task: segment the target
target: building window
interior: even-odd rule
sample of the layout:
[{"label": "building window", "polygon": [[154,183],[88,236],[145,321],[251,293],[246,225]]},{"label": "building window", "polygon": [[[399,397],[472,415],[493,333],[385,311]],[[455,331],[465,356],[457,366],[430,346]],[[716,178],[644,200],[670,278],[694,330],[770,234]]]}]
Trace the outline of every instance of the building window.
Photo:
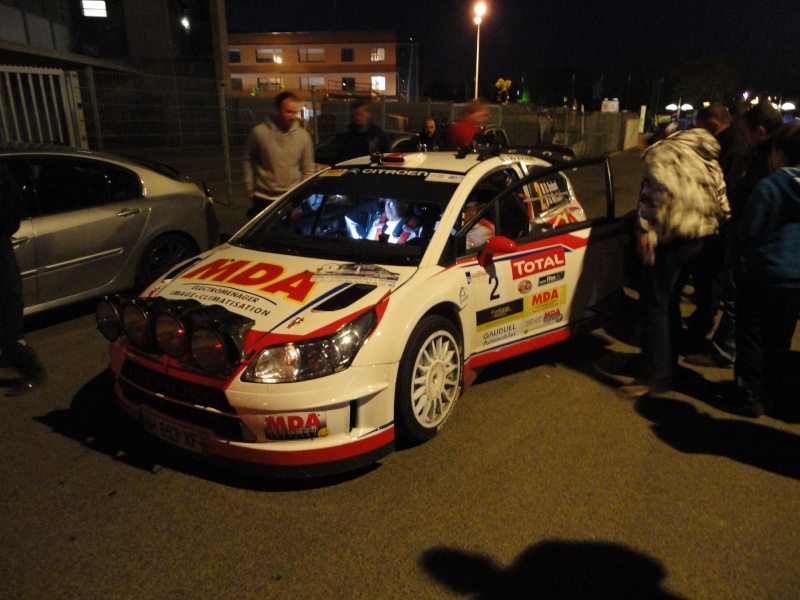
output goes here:
[{"label": "building window", "polygon": [[106,2],[103,0],[82,0],[82,6],[83,16],[88,17],[107,17]]},{"label": "building window", "polygon": [[385,92],[386,88],[386,78],[382,76],[373,76],[371,79],[371,86],[373,91]]},{"label": "building window", "polygon": [[324,49],[318,48],[307,48],[298,50],[298,60],[301,62],[325,62],[325,56]]},{"label": "building window", "polygon": [[280,91],[284,89],[284,79],[281,77],[259,77],[257,80],[258,87],[262,90],[275,90]]},{"label": "building window", "polygon": [[278,49],[256,49],[256,61],[259,63],[282,63],[282,50]]},{"label": "building window", "polygon": [[324,88],[325,86],[325,77],[300,77],[300,90],[311,89],[311,87]]},{"label": "building window", "polygon": [[371,48],[371,62],[381,62],[385,61],[385,48]]},{"label": "building window", "polygon": [[232,91],[242,91],[243,87],[242,80],[241,78],[232,78],[231,81],[231,87]]},{"label": "building window", "polygon": [[356,81],[354,77],[342,77],[342,90],[349,91],[356,91]]},{"label": "building window", "polygon": [[341,48],[341,62],[355,62],[354,53],[354,48]]},{"label": "building window", "polygon": [[229,63],[240,63],[241,61],[240,50],[236,49],[230,49],[229,52]]}]

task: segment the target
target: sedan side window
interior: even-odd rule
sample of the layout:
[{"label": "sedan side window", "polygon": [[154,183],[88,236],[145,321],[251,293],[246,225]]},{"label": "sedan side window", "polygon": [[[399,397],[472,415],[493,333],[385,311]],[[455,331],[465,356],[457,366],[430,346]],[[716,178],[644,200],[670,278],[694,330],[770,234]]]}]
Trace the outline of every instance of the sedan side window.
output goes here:
[{"label": "sedan side window", "polygon": [[138,176],[131,172],[126,170],[106,165],[106,175],[109,187],[110,198],[112,202],[129,200],[138,198],[142,196],[141,182]]},{"label": "sedan side window", "polygon": [[56,160],[46,159],[35,165],[35,184],[41,216],[55,214],[97,206],[107,201],[108,197],[105,175],[101,166],[88,161]]},{"label": "sedan side window", "polygon": [[35,196],[31,182],[30,173],[27,161],[18,159],[5,160],[0,162],[0,170],[3,180],[8,180],[8,184],[13,186],[18,191],[21,198],[22,204],[17,207],[18,216],[23,219],[33,217],[37,215]]}]

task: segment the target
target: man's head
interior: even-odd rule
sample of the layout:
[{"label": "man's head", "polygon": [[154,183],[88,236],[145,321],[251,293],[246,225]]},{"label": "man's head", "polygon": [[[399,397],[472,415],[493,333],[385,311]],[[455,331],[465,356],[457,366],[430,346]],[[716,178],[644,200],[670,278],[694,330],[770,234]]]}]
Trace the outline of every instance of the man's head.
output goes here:
[{"label": "man's head", "polygon": [[771,161],[773,168],[777,169],[787,167],[795,167],[800,166],[800,124],[793,123],[784,125],[775,132],[772,144],[772,150]]},{"label": "man's head", "polygon": [[707,130],[712,135],[716,136],[729,127],[732,120],[729,110],[722,104],[718,102],[714,102],[698,111],[696,118],[696,122],[697,126]]},{"label": "man's head", "polygon": [[367,101],[360,100],[354,102],[351,106],[351,123],[361,128],[365,127],[369,124],[371,117],[370,103]]},{"label": "man's head", "polygon": [[761,102],[751,107],[741,118],[742,134],[749,146],[754,147],[758,146],[775,132],[784,123],[780,113],[770,102]]},{"label": "man's head", "polygon": [[464,118],[477,127],[482,127],[486,125],[489,119],[489,107],[482,101],[478,99],[473,99],[468,105]]},{"label": "man's head", "polygon": [[435,134],[436,126],[435,121],[431,118],[426,118],[424,126],[424,132],[429,136],[433,136],[434,132]]},{"label": "man's head", "polygon": [[404,201],[389,198],[385,200],[385,209],[387,220],[391,221],[396,220],[406,215],[409,209],[409,203]]},{"label": "man's head", "polygon": [[298,97],[291,92],[282,92],[275,97],[275,106],[272,119],[275,125],[281,130],[285,132],[289,130],[300,118],[300,102]]}]

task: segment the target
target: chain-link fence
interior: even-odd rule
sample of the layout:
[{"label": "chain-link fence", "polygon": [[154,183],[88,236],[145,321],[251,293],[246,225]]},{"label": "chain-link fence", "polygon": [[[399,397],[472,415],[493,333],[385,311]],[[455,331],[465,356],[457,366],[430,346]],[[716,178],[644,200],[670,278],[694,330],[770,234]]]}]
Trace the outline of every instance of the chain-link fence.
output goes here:
[{"label": "chain-link fence", "polygon": [[[244,199],[242,159],[245,140],[252,127],[264,120],[274,106],[269,98],[228,96],[214,80],[165,77],[102,72],[87,68],[79,74],[89,148],[120,154],[140,156],[164,162],[205,182],[219,202],[226,204]],[[513,145],[562,144],[572,146],[580,156],[601,155],[624,147],[624,135],[630,118],[620,114],[590,113],[582,114],[567,110],[536,110],[524,105],[491,105],[490,124],[504,126]],[[463,104],[427,101],[411,103],[385,101],[373,103],[373,120],[387,130],[421,131],[426,118],[430,116],[441,125],[459,119],[467,106]],[[316,142],[346,129],[349,121],[349,101],[314,99],[303,107]]]}]

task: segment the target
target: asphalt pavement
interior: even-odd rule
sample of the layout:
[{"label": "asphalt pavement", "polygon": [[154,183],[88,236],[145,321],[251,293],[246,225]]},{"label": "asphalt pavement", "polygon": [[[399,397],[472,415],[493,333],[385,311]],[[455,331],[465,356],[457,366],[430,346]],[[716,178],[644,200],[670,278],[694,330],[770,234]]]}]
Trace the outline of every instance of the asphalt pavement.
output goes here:
[{"label": "asphalt pavement", "polygon": [[[443,598],[789,600],[800,596],[800,424],[768,416],[753,420],[729,415],[716,406],[731,370],[687,368],[681,388],[632,402],[615,391],[637,357],[634,296],[628,310],[604,330],[486,368],[460,402],[439,436],[418,447],[401,449],[371,467],[344,476],[306,481],[251,480],[199,466],[124,425],[113,409],[105,343],[94,328],[90,304],[28,320],[28,337],[49,369],[49,381],[25,397],[0,399],[0,559],[0,596],[4,599],[177,599],[192,598],[369,600]],[[636,199],[641,167],[633,150],[612,158],[620,208]],[[793,344],[793,373],[800,373],[800,335]]]}]

